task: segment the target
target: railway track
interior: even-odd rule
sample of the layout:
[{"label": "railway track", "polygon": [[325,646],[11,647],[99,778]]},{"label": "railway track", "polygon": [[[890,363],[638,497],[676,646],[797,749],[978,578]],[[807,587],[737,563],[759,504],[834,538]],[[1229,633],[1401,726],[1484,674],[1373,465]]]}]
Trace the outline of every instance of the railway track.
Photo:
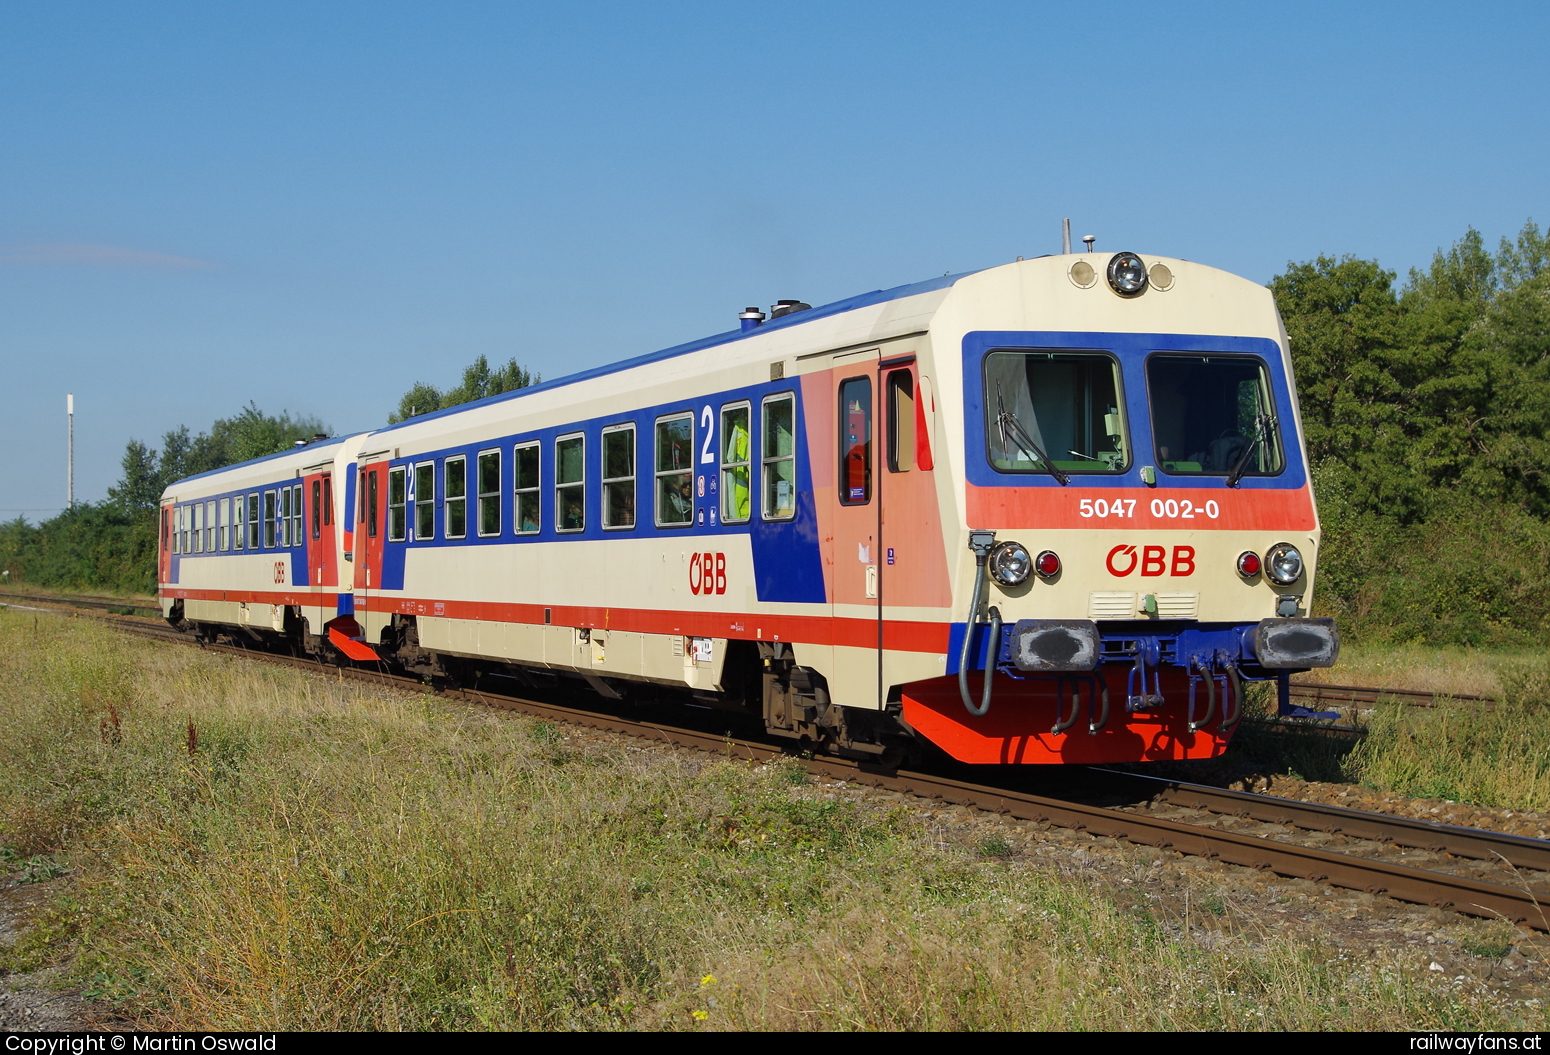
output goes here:
[{"label": "railway track", "polygon": [[[1129,787],[1140,802],[1121,808],[923,772],[878,770],[846,759],[818,757],[801,760],[817,776],[980,809],[1022,820],[1074,829],[1106,837],[1477,916],[1504,918],[1550,932],[1550,842],[1511,835],[1111,771],[1100,771],[1109,791]],[[755,761],[790,757],[786,746],[465,687],[437,687],[441,695],[555,721]],[[189,638],[156,621],[115,615],[93,616],[140,636],[191,643]],[[418,691],[426,688],[421,680],[361,667],[336,668],[343,676]],[[206,649],[313,670],[320,669],[316,660],[208,643]],[[1439,860],[1440,868],[1376,859],[1389,846]],[[1351,853],[1338,852],[1294,838],[1298,832],[1360,843]],[[1459,860],[1490,864],[1476,870],[1499,876],[1502,866],[1512,871],[1510,884],[1456,872]],[[1235,830],[1234,822],[1250,822],[1251,830]],[[52,599],[54,604],[75,605],[75,599]],[[1265,826],[1288,829],[1287,833],[1266,831]]]},{"label": "railway track", "polygon": [[1301,683],[1293,681],[1290,687],[1290,697],[1310,710],[1321,710],[1333,706],[1347,705],[1365,709],[1385,700],[1416,706],[1432,706],[1458,704],[1489,708],[1495,704],[1493,698],[1483,695],[1434,693],[1426,691],[1313,683]]}]

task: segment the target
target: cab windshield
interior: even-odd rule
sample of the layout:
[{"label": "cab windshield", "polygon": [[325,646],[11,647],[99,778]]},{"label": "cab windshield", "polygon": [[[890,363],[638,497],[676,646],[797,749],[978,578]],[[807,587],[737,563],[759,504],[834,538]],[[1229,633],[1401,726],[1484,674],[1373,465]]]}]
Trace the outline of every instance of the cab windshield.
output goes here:
[{"label": "cab windshield", "polygon": [[1117,362],[1107,354],[1042,351],[998,351],[988,354],[984,367],[986,438],[990,461],[995,470],[1010,473],[1052,473],[1064,483],[1065,474],[1119,473],[1130,461],[1124,426]]},{"label": "cab windshield", "polygon": [[1239,356],[1155,355],[1148,360],[1147,367],[1156,458],[1162,471],[1172,474],[1224,475],[1231,485],[1243,475],[1273,475],[1282,471],[1284,460],[1267,370],[1259,359]]}]

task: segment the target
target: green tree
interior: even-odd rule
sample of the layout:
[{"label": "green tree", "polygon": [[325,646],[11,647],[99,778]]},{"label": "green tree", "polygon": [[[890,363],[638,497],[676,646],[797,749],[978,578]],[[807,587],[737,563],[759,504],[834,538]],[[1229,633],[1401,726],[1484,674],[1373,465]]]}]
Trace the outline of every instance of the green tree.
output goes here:
[{"label": "green tree", "polygon": [[397,409],[388,415],[388,424],[395,424],[417,415],[423,414],[538,384],[542,377],[519,365],[514,357],[504,366],[492,370],[485,355],[481,355],[465,369],[461,382],[453,388],[444,392],[425,382],[417,382],[401,399]]},{"label": "green tree", "polygon": [[108,489],[109,501],[127,513],[136,514],[152,510],[157,506],[166,482],[162,476],[156,451],[140,441],[132,439],[127,445],[121,464],[123,472],[120,482]]},{"label": "green tree", "polygon": [[1511,291],[1521,284],[1537,278],[1550,271],[1550,238],[1541,233],[1537,225],[1530,218],[1520,233],[1515,245],[1502,237],[1497,256],[1497,273],[1504,288]]},{"label": "green tree", "polygon": [[1271,283],[1287,329],[1324,528],[1318,606],[1357,637],[1466,643],[1526,642],[1550,629],[1550,278],[1550,244],[1531,220],[1512,243],[1504,238],[1493,256],[1473,228],[1395,292],[1392,275],[1373,261],[1328,258],[1289,267]]}]

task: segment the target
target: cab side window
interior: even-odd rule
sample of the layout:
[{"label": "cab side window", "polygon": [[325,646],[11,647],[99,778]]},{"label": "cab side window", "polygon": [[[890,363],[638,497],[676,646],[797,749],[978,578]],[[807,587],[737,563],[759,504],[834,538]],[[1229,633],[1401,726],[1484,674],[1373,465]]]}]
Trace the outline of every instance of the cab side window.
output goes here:
[{"label": "cab side window", "polygon": [[909,472],[914,466],[916,451],[916,424],[917,418],[915,382],[909,369],[891,371],[887,376],[888,440],[888,470],[894,473]]}]

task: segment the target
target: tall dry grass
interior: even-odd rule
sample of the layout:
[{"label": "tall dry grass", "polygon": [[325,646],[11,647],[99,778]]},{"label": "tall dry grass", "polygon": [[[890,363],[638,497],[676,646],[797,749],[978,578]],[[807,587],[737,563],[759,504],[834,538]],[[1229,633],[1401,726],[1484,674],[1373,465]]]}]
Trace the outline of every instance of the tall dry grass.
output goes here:
[{"label": "tall dry grass", "polygon": [[1532,810],[1550,809],[1550,671],[1539,665],[1509,665],[1499,668],[1500,698],[1491,709],[1462,704],[1429,707],[1383,704],[1373,710],[1368,720],[1368,735],[1344,762],[1350,777],[1377,789],[1420,797],[1467,802],[1485,806]]},{"label": "tall dry grass", "polygon": [[1502,1006],[1458,993],[1407,966],[1350,963],[1306,937],[1217,922],[1207,943],[1186,920],[1129,913],[1080,880],[939,844],[911,809],[872,808],[829,795],[791,764],[761,766],[608,744],[578,747],[551,725],[184,649],[128,640],[86,622],[0,616],[0,845],[11,858],[39,854],[73,867],[52,908],[0,961],[0,969],[62,961],[89,989],[149,1026],[243,1030],[496,1028],[1069,1029],[1544,1028],[1543,1010]]},{"label": "tall dry grass", "polygon": [[1483,650],[1453,646],[1431,647],[1418,643],[1389,645],[1360,643],[1343,647],[1336,667],[1311,671],[1297,676],[1297,681],[1379,687],[1461,695],[1499,696],[1503,692],[1502,672],[1528,668],[1544,668],[1550,659],[1543,651],[1520,649]]}]

